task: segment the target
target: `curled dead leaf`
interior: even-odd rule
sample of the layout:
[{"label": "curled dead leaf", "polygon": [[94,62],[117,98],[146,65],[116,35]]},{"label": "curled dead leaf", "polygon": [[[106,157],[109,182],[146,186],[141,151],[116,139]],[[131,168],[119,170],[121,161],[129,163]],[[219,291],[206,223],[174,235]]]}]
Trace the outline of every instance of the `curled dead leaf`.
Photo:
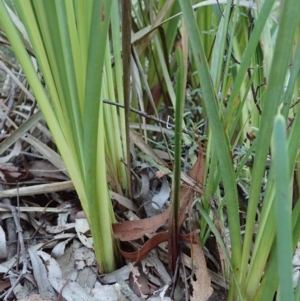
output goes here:
[{"label": "curled dead leaf", "polygon": [[[133,262],[136,264],[145,259],[150,251],[157,247],[160,244],[164,242],[168,241],[168,233],[166,230],[165,232],[161,232],[156,234],[147,241],[138,251],[132,252],[126,252],[120,249],[119,248],[120,252],[124,258]],[[199,231],[197,230],[193,232],[186,235],[179,234],[179,241],[195,244],[198,244],[197,235]]]},{"label": "curled dead leaf", "polygon": [[123,241],[137,240],[147,233],[152,233],[165,224],[169,216],[169,208],[163,213],[150,218],[146,218],[141,220],[127,221],[120,223],[112,225],[114,233],[115,238],[118,238]]}]

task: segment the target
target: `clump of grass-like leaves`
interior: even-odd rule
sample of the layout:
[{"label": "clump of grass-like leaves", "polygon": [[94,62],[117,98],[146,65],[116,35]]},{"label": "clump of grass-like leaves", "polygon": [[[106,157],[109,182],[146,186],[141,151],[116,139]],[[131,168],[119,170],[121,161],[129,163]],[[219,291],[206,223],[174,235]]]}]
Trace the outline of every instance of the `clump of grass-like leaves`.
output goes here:
[{"label": "clump of grass-like leaves", "polygon": [[[103,106],[102,98],[117,99],[114,87],[117,85],[118,99],[122,104],[122,64],[120,55],[119,16],[117,1],[13,1],[24,28],[22,38],[13,21],[14,13],[8,9],[4,1],[0,1],[1,24],[14,50],[57,145],[80,199],[81,203],[91,227],[96,255],[100,270],[111,271],[115,268],[115,245],[111,227],[114,217],[106,177],[107,170],[111,171],[110,176],[122,192],[127,186],[125,165],[120,161],[126,157],[126,150],[121,143],[120,132],[121,128],[121,136],[125,140],[125,127],[120,125],[116,108],[112,106]],[[111,18],[115,18],[117,22],[113,22],[111,26],[111,41],[116,63],[112,69],[110,46],[108,42],[109,34],[109,26]],[[47,89],[43,87],[34,63],[35,59],[44,78]],[[24,40],[32,47],[35,57],[29,57]],[[120,120],[124,122],[124,114],[120,112]],[[110,165],[110,169],[106,169],[106,161]]]},{"label": "clump of grass-like leaves", "polygon": [[[291,253],[300,236],[298,188],[289,189],[294,180],[299,178],[298,160],[300,119],[298,112],[300,52],[298,0],[279,2],[274,0],[256,1],[193,1],[194,7],[189,0],[169,1],[132,1],[132,35],[131,106],[169,121],[175,112],[175,149],[168,149],[167,138],[171,131],[147,124],[145,118],[130,114],[131,121],[139,122],[133,126],[139,129],[147,141],[174,154],[175,163],[173,188],[176,193],[173,197],[174,247],[177,247],[176,235],[177,231],[176,220],[178,209],[178,189],[180,185],[181,139],[186,143],[194,142],[201,134],[205,145],[206,163],[205,189],[198,207],[200,214],[200,241],[204,245],[213,232],[224,259],[221,272],[229,283],[228,300],[273,300],[277,291],[279,300],[297,300],[300,293],[299,284],[294,295],[291,282]],[[35,1],[23,0],[13,2],[29,36],[21,39],[5,8],[5,1],[0,1],[0,22],[15,51],[68,169],[90,223],[98,261],[106,271],[113,269],[114,242],[111,233],[105,233],[114,219],[105,175],[110,170],[116,189],[121,192],[127,187],[125,166],[127,151],[123,111],[103,104],[102,99],[123,101],[118,1]],[[47,91],[42,85],[22,40],[29,41],[47,85]],[[287,244],[288,256],[284,258],[282,244]],[[286,238],[279,224],[285,219],[285,225]],[[225,238],[227,218],[230,243]],[[218,216],[222,227],[217,227],[213,217]],[[192,149],[189,154],[191,163],[196,160]],[[216,202],[216,210],[211,208],[212,197]],[[271,158],[271,166],[266,166],[267,155]],[[237,185],[245,187],[242,197]],[[189,126],[183,135],[180,128]],[[284,193],[286,201],[279,197],[279,193]],[[182,40],[182,48],[178,48],[178,40]],[[183,114],[188,122],[182,123]]]}]

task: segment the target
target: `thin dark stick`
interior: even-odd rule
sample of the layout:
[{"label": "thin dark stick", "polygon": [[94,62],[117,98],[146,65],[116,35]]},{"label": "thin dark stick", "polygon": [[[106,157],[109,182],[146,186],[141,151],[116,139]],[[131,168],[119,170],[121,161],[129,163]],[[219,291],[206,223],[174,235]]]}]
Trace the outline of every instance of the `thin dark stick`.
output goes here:
[{"label": "thin dark stick", "polygon": [[[18,240],[20,245],[22,262],[22,270],[19,275],[17,279],[10,289],[0,296],[0,300],[1,299],[5,296],[4,300],[6,301],[9,296],[13,290],[20,282],[22,278],[26,275],[27,271],[27,264],[28,266],[27,260],[26,251],[24,243],[24,237],[23,239],[22,229],[19,221],[16,207],[11,205],[9,199],[3,199],[0,203],[0,207],[6,209],[10,211],[13,217],[16,227],[16,231],[18,235]],[[3,201],[8,203],[7,204],[3,203]]]},{"label": "thin dark stick", "polygon": [[181,260],[182,266],[183,275],[183,279],[185,287],[185,291],[184,289],[185,295],[185,300],[188,301],[189,299],[189,295],[188,291],[189,289],[187,281],[187,277],[185,267],[184,260],[182,252],[180,252],[180,256],[179,254]]},{"label": "thin dark stick", "polygon": [[175,289],[176,283],[178,278],[179,270],[179,264],[180,256],[178,256],[176,260],[176,266],[174,276],[172,280],[172,286],[170,294],[171,297],[173,297]]},{"label": "thin dark stick", "polygon": [[290,109],[297,105],[300,101],[300,99],[299,99],[295,102],[293,102],[295,103],[291,105],[290,108]]},{"label": "thin dark stick", "polygon": [[[175,125],[160,119],[154,116],[130,107],[129,110],[141,116],[152,120],[166,127],[166,128],[170,128],[174,129],[175,127]],[[103,103],[112,105],[116,106],[120,108],[124,108],[124,105],[118,103],[105,99],[104,98]],[[182,128],[182,132],[189,135],[193,136],[193,135],[198,138],[200,136],[195,133],[191,133],[193,132],[183,129]]]},{"label": "thin dark stick", "polygon": [[[256,107],[260,115],[262,115],[262,110],[260,106],[257,98],[257,94],[258,90],[261,86],[261,84],[256,90],[252,81],[251,86],[251,91],[253,96],[253,100]],[[252,75],[251,71],[249,70],[251,69],[247,69],[247,72],[250,79],[251,79]]]},{"label": "thin dark stick", "polygon": [[130,84],[131,52],[131,0],[121,0],[122,6],[122,52],[123,74],[123,87],[125,108],[125,117],[126,139],[126,148],[127,156],[126,160],[128,165],[127,168],[127,175],[128,195],[131,200],[132,198],[131,171],[130,168],[131,164],[130,147],[129,126],[130,116],[130,109],[129,111],[130,103]]},{"label": "thin dark stick", "polygon": [[[20,206],[19,197],[19,181],[17,184],[17,208],[21,207]],[[20,242],[18,238],[17,245],[17,258],[20,259]],[[17,210],[17,214],[16,218],[18,219],[18,223],[20,226],[20,210]],[[18,235],[18,229],[17,227],[16,232]],[[21,230],[22,232],[22,229]],[[18,268],[18,265],[17,266]]]}]

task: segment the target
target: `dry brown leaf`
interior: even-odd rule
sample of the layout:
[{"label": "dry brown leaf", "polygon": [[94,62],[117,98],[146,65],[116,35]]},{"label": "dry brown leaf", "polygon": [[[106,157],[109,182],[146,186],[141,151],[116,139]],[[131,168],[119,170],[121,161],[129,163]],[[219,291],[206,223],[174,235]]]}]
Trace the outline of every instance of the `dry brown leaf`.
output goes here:
[{"label": "dry brown leaf", "polygon": [[131,271],[129,278],[129,284],[131,288],[138,297],[142,297],[144,300],[150,294],[150,290],[147,277],[144,273],[141,265],[135,266],[131,265],[130,263]]},{"label": "dry brown leaf", "polygon": [[[169,235],[167,231],[163,232],[161,232],[156,234],[147,241],[138,251],[132,252],[126,252],[120,249],[119,250],[122,256],[126,259],[134,262],[137,263],[143,260],[147,257],[148,253],[160,244],[167,241]],[[195,236],[197,235],[199,231],[195,231],[186,235],[179,234],[179,241],[190,243],[197,244],[198,242]]]},{"label": "dry brown leaf", "polygon": [[207,301],[212,294],[213,290],[211,286],[211,279],[208,273],[208,272],[204,255],[202,248],[200,245],[201,244],[197,244],[192,246],[193,256],[193,265],[195,266],[195,270],[194,270],[197,280],[195,281],[192,279],[191,283],[193,288],[193,296],[191,297],[191,301]]},{"label": "dry brown leaf", "polygon": [[114,236],[119,239],[123,241],[137,240],[147,233],[154,233],[157,229],[165,224],[169,216],[169,208],[163,213],[150,218],[146,218],[141,220],[130,221],[126,221],[122,223],[117,223],[112,225],[114,232]]}]

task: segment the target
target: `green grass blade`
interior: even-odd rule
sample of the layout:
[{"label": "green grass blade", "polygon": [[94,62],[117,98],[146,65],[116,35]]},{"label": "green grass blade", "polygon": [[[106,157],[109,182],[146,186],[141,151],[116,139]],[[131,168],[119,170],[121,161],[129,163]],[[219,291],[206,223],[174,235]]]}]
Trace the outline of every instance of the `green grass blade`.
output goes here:
[{"label": "green grass blade", "polygon": [[[277,109],[281,99],[286,72],[281,71],[287,69],[291,53],[292,45],[296,26],[298,21],[299,13],[295,8],[297,0],[292,0],[288,2],[284,2],[278,34],[274,52],[269,81],[267,90],[265,96],[265,101],[259,132],[257,138],[257,146],[252,174],[252,178],[250,190],[250,195],[247,212],[246,229],[243,254],[242,271],[242,277],[241,281],[247,285],[246,294],[251,299],[255,293],[259,285],[259,270],[263,270],[264,267],[260,265],[250,269],[246,282],[243,279],[248,268],[250,251],[252,243],[254,225],[257,206],[261,189],[262,179],[265,168],[266,157],[269,149],[273,125],[270,121],[274,119]],[[255,265],[255,258],[252,257],[251,265]],[[260,256],[267,256],[268,254],[259,253]]]},{"label": "green grass blade", "polygon": [[213,143],[218,155],[226,196],[230,230],[232,247],[232,261],[234,273],[238,275],[240,270],[239,268],[241,260],[241,246],[240,225],[238,209],[237,189],[236,187],[234,170],[231,162],[229,146],[228,142],[223,130],[222,124],[219,118],[219,113],[213,85],[211,79],[207,62],[205,56],[203,46],[201,42],[200,35],[195,19],[192,7],[190,1],[180,0],[179,2],[181,6],[183,14],[189,36],[189,40],[200,79],[201,89],[213,136]]},{"label": "green grass blade", "polygon": [[43,116],[41,111],[38,111],[34,114],[16,130],[15,130],[13,134],[12,134],[8,137],[2,142],[0,144],[0,155],[5,151],[14,143],[19,139],[35,125]]},{"label": "green grass blade", "polygon": [[278,260],[279,288],[279,300],[293,300],[293,290],[292,267],[292,257],[293,253],[292,246],[292,239],[291,204],[289,167],[287,146],[286,129],[286,123],[284,117],[281,115],[277,115],[274,122],[273,145],[272,149],[273,151],[273,161],[275,172],[275,208],[276,216],[277,238]]},{"label": "green grass blade", "polygon": [[[1,0],[0,5],[1,22],[19,60],[61,154],[76,189],[90,225],[93,237],[96,256],[100,265],[99,270],[110,271],[114,269],[114,262],[115,250],[111,224],[114,219],[106,178],[106,162],[105,145],[111,145],[110,140],[116,139],[116,134],[112,137],[106,136],[102,98],[107,98],[107,89],[102,89],[104,80],[109,92],[113,91],[113,79],[111,71],[110,50],[106,45],[111,14],[111,1],[106,0],[98,1],[15,1],[18,12],[27,31],[39,65],[47,86],[47,93],[43,87],[23,44]],[[117,133],[118,125],[115,107],[110,117]],[[117,155],[119,165],[123,164],[120,159],[123,156]],[[108,63],[104,65],[105,57]],[[118,143],[118,152],[121,147]]]},{"label": "green grass blade", "polygon": [[[8,37],[16,55],[23,69],[27,79],[35,96],[38,100],[40,104],[40,108],[47,122],[56,142],[59,146],[60,151],[67,167],[71,175],[73,181],[77,188],[77,191],[83,203],[83,206],[86,210],[85,193],[82,184],[82,178],[76,165],[73,160],[73,156],[69,148],[62,131],[57,116],[52,107],[41,83],[21,39],[5,8],[3,1],[0,1],[0,20],[2,27]],[[27,11],[30,13],[31,4],[26,1],[20,1],[20,3],[25,5]],[[32,24],[34,24],[34,15],[30,15],[29,18],[32,18]],[[37,33],[37,38],[39,37],[39,33]]]},{"label": "green grass blade", "polygon": [[[258,291],[253,301],[270,300],[274,297],[276,290],[278,286],[278,270],[277,249],[275,245],[272,249],[271,254],[268,260],[269,262],[264,275]],[[300,234],[299,219],[300,208],[300,204],[299,200],[298,200],[292,214],[293,218],[293,245],[296,245],[299,239]]]},{"label": "green grass blade", "polygon": [[[97,0],[93,2],[91,24],[90,29],[87,68],[86,77],[86,83],[85,106],[83,127],[84,131],[84,160],[85,184],[88,202],[88,209],[95,249],[96,257],[101,259],[103,265],[99,270],[111,271],[115,268],[113,259],[115,254],[111,225],[111,214],[109,209],[109,204],[108,190],[106,182],[105,158],[103,112],[103,103],[101,100],[101,89],[103,77],[103,67],[104,65],[107,35],[110,18],[111,1]],[[103,200],[94,200],[98,196],[103,196]],[[94,81],[98,81],[96,85]]]}]

